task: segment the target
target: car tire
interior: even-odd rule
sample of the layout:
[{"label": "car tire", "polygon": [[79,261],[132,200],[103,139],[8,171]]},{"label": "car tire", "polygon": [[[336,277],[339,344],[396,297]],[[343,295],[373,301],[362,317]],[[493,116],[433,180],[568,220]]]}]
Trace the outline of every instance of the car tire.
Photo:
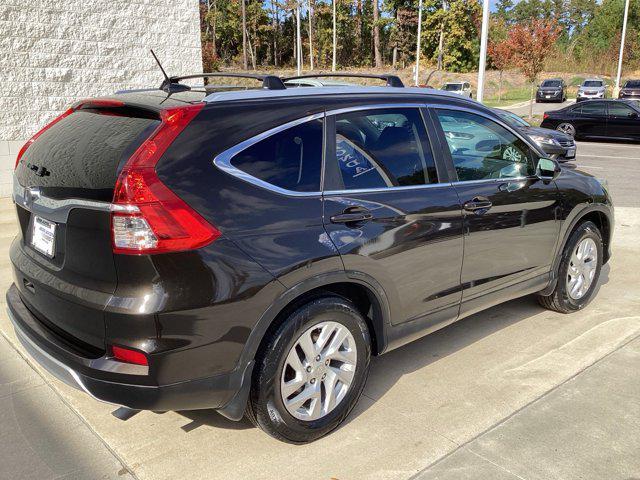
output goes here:
[{"label": "car tire", "polygon": [[[370,336],[366,322],[362,315],[350,301],[342,297],[329,294],[310,301],[293,309],[268,335],[267,340],[257,355],[256,362],[246,414],[250,421],[274,438],[290,443],[299,444],[311,442],[329,433],[341,424],[356,404],[363,390],[369,371],[371,352]],[[335,351],[348,354],[353,364],[341,363],[329,354],[333,343],[347,333],[348,349],[343,349],[345,344],[341,343]],[[334,373],[337,367],[342,373],[354,371],[350,383],[342,383]],[[321,336],[335,325],[339,326],[325,339],[329,349],[320,348]],[[296,400],[300,401],[304,392],[319,393],[296,407]],[[339,392],[330,402],[328,381],[336,386],[330,391]],[[301,386],[285,398],[288,384],[290,388]],[[310,363],[306,351],[314,352],[309,356],[315,356]],[[320,412],[315,408],[320,401]],[[298,363],[297,371],[291,366]],[[355,348],[355,361],[353,354]]]},{"label": "car tire", "polygon": [[[545,308],[562,313],[570,313],[584,308],[592,299],[600,276],[603,256],[603,245],[601,233],[596,225],[589,220],[580,224],[572,233],[564,248],[558,269],[557,283],[553,292],[547,296],[538,295],[538,301]],[[584,283],[589,276],[588,284],[581,283],[582,288],[578,288],[581,275]]]},{"label": "car tire", "polygon": [[562,122],[557,125],[556,130],[560,132],[570,136],[575,139],[577,132],[575,126],[568,122]]}]

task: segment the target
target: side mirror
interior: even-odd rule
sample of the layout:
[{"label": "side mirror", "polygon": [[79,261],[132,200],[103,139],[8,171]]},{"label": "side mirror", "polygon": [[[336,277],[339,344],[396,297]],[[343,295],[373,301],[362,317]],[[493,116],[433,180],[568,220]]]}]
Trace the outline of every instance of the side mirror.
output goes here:
[{"label": "side mirror", "polygon": [[558,163],[554,160],[546,158],[540,158],[537,165],[536,170],[536,176],[544,181],[551,181],[557,179],[561,172],[561,169]]},{"label": "side mirror", "polygon": [[629,118],[634,119],[638,118],[638,113],[634,112],[630,112],[628,115]]}]

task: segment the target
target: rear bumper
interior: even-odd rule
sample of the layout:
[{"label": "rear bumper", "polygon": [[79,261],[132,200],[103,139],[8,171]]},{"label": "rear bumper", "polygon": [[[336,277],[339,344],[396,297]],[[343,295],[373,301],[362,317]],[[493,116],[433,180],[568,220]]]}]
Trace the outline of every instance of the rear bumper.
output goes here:
[{"label": "rear bumper", "polygon": [[14,326],[17,337],[28,353],[39,365],[61,381],[88,394],[98,400],[139,410],[153,410],[157,411],[180,410],[226,407],[237,395],[242,388],[247,371],[250,379],[250,365],[227,374],[205,378],[189,380],[168,385],[154,385],[152,376],[146,367],[118,362],[106,356],[95,358],[82,357],[65,346],[63,341],[56,338],[55,334],[47,329],[35,318],[24,304],[16,287],[12,285],[6,296],[9,316]]}]

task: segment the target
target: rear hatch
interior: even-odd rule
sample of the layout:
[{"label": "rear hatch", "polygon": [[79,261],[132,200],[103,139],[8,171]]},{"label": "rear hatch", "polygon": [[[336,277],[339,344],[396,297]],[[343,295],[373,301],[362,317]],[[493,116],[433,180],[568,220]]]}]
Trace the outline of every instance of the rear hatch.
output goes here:
[{"label": "rear hatch", "polygon": [[130,156],[161,122],[157,111],[129,106],[117,101],[97,101],[77,106],[40,132],[21,157],[15,172],[14,195],[21,233],[11,247],[11,257],[14,264],[14,280],[26,305],[42,323],[83,353],[98,356],[104,353],[105,324],[103,311],[117,286],[117,278],[111,239],[110,206],[119,171]]}]

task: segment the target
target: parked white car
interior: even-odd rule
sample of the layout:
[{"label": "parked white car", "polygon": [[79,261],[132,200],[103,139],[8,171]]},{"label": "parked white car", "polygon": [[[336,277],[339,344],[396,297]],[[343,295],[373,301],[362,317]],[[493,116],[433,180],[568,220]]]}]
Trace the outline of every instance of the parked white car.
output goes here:
[{"label": "parked white car", "polygon": [[442,86],[441,90],[447,91],[453,93],[458,94],[464,97],[473,98],[470,83],[468,82],[447,82]]}]

